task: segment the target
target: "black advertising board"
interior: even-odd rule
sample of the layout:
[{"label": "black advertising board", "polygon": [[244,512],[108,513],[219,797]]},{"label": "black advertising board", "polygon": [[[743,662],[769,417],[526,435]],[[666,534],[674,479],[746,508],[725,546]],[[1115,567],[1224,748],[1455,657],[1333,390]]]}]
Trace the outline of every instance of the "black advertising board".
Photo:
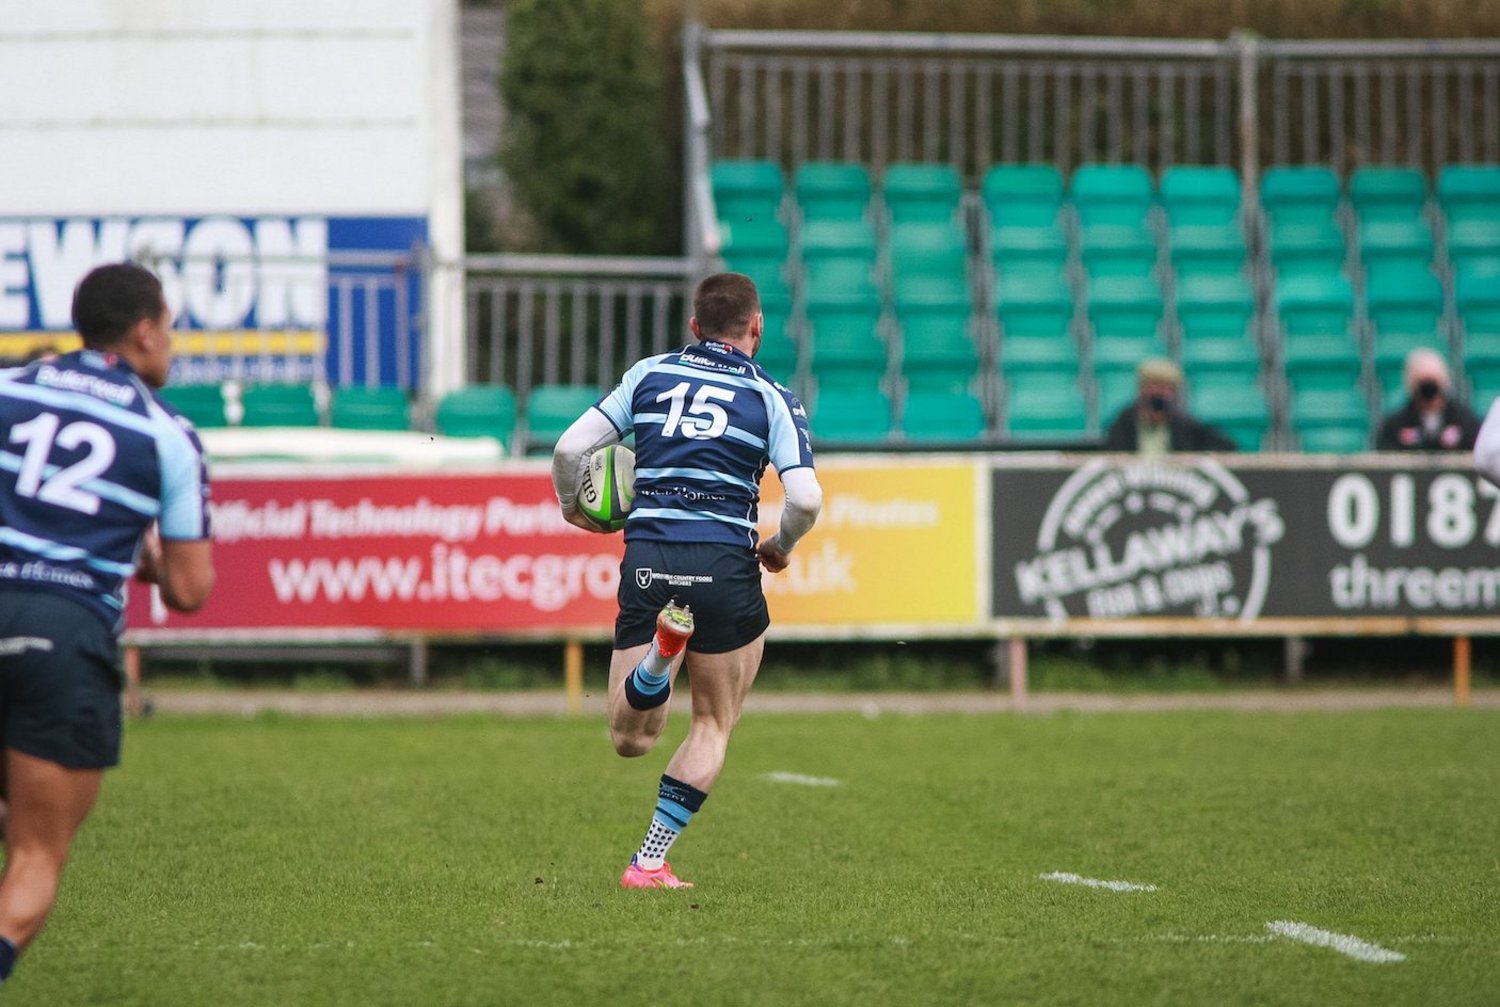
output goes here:
[{"label": "black advertising board", "polygon": [[1228,619],[1248,623],[1263,619],[1484,618],[1500,615],[1500,492],[1476,476],[1462,455],[1436,462],[1420,457],[1405,466],[1385,458],[1334,466],[1325,461],[1253,459],[1177,456],[1156,463],[1120,456],[1096,456],[1063,462],[1002,463],[992,470],[992,614],[996,619],[1113,620],[1166,617]]}]

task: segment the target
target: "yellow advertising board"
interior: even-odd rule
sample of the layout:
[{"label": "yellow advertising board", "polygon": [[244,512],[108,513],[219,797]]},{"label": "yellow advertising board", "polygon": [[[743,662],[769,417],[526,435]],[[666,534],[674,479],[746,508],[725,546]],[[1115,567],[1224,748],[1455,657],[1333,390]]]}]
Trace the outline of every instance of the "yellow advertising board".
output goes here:
[{"label": "yellow advertising board", "polygon": [[[976,624],[982,617],[977,585],[982,584],[977,495],[981,482],[972,463],[909,458],[828,460],[817,465],[824,496],[822,513],[813,531],[799,544],[788,571],[762,577],[774,625]],[[768,474],[762,486],[761,533],[774,534],[784,501],[778,479]]]}]

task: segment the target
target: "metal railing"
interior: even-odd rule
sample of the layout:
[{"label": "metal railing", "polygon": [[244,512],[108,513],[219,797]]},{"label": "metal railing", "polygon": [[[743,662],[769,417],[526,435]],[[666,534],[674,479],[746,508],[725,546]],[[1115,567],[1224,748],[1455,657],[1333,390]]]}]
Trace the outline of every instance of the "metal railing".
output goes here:
[{"label": "metal railing", "polygon": [[642,357],[686,342],[694,262],[673,258],[625,258],[537,255],[470,256],[466,261],[468,381],[508,385],[522,397],[535,385],[564,383],[604,388],[616,381],[626,366]]},{"label": "metal railing", "polygon": [[895,161],[951,162],[973,177],[995,163],[1048,161],[1066,169],[1085,161],[1134,161],[1158,167],[1181,162],[1238,163],[1241,41],[1071,38],[891,33],[706,31],[700,33],[714,118],[712,136],[716,158],[764,158],[792,165],[813,159],[853,160],[878,168]]},{"label": "metal railing", "polygon": [[1322,162],[1345,172],[1364,163],[1413,164],[1433,171],[1446,162],[1500,161],[1500,40],[1269,41],[1241,32],[1224,41],[870,32],[716,31],[693,26],[684,61],[701,63],[712,113],[712,158],[766,158],[790,167],[815,158],[856,161],[878,169],[894,161],[941,161],[976,177],[993,164],[1045,160],[1067,171],[1083,161],[1134,162],[1158,169],[1177,163],[1233,164],[1251,184],[1265,164]]},{"label": "metal railing", "polygon": [[1261,135],[1268,163],[1318,163],[1344,173],[1362,164],[1404,164],[1434,172],[1448,162],[1500,161],[1500,40],[1425,40],[1377,42],[1261,42],[1261,73],[1255,103],[1261,111]]}]

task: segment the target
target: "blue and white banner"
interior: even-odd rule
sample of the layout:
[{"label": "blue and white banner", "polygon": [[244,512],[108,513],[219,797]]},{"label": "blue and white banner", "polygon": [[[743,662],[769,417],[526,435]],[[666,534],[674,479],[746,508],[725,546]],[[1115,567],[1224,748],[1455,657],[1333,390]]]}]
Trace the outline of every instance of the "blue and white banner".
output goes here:
[{"label": "blue and white banner", "polygon": [[422,286],[416,251],[428,241],[427,221],[421,217],[333,217],[314,215],[221,216],[0,217],[0,357],[21,357],[41,349],[72,347],[71,296],[79,279],[98,264],[130,259],[147,265],[160,275],[178,331],[178,380],[302,381],[325,378],[335,384],[417,385],[421,374],[420,315]]}]

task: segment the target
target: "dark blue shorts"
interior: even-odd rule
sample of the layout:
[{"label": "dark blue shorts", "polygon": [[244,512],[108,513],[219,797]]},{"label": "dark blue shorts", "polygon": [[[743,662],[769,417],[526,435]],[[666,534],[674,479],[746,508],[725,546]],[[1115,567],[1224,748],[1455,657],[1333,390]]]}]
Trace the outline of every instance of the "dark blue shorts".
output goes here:
[{"label": "dark blue shorts", "polygon": [[0,746],[74,769],[100,769],[118,765],[121,745],[121,679],[115,633],[82,604],[50,591],[0,591]]},{"label": "dark blue shorts", "polygon": [[628,541],[622,562],[615,636],[616,650],[644,644],[652,640],[659,611],[672,599],[691,608],[695,619],[695,631],[687,647],[690,651],[708,654],[732,652],[756,640],[769,627],[769,614],[762,589],[760,567],[755,553],[747,547],[716,543],[679,543],[648,541]]}]

